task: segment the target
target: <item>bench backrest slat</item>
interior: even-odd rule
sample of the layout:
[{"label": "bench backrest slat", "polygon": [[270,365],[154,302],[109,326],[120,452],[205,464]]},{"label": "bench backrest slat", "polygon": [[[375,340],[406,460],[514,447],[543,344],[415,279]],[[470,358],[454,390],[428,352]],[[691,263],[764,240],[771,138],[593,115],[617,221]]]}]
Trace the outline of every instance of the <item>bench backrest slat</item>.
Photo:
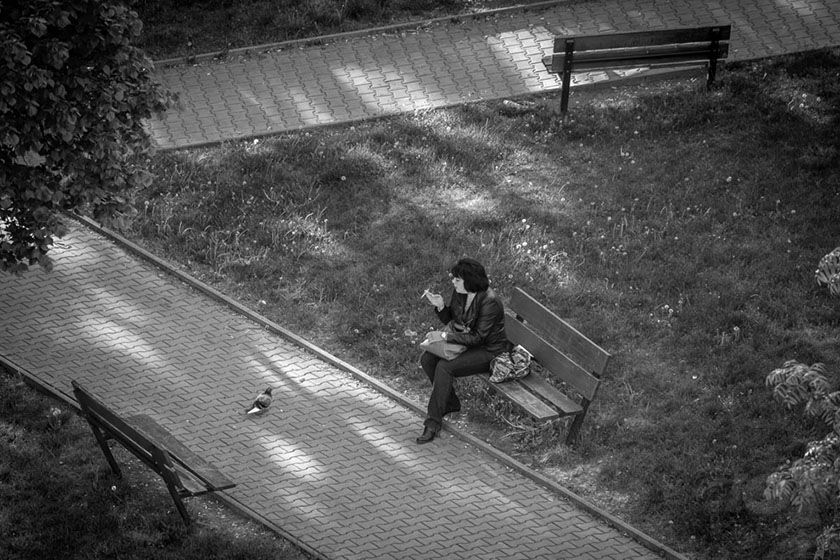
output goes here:
[{"label": "bench backrest slat", "polygon": [[[690,52],[684,52],[680,54],[648,54],[642,53],[630,56],[614,58],[596,59],[579,61],[575,59],[573,72],[583,72],[595,70],[602,70],[624,68],[640,68],[654,65],[661,68],[667,66],[693,66],[699,64],[709,64],[708,52],[704,53]],[[563,73],[565,56],[556,54],[554,57],[547,57],[546,67],[551,73]],[[728,48],[720,48],[716,59],[723,60],[728,56]]]},{"label": "bench backrest slat", "polygon": [[563,36],[559,32],[554,42],[554,53],[560,53],[565,52],[565,45],[567,40],[574,40],[574,52],[625,47],[642,47],[667,44],[709,42],[713,40],[728,41],[731,35],[731,25],[726,25],[706,26],[706,27],[619,33],[599,35],[571,36]]},{"label": "bench backrest slat", "polygon": [[[639,66],[667,61],[672,62],[709,61],[709,47],[692,43],[684,45],[667,45],[663,46],[625,49],[615,49],[608,51],[599,50],[582,52],[574,54],[574,66],[576,71],[585,70],[591,68],[599,68],[627,66]],[[728,44],[719,45],[716,58],[721,59],[728,57]],[[565,58],[565,54],[558,54],[554,56],[562,62]]]},{"label": "bench backrest slat", "polygon": [[[74,394],[82,409],[94,423],[103,429],[107,435],[112,437],[134,453],[141,460],[156,471],[166,466],[171,466],[169,455],[162,449],[140,432],[127,423],[90,393],[74,381],[72,383]],[[164,465],[158,465],[158,457],[162,457],[166,460]],[[156,450],[161,450],[162,454],[158,456]]]},{"label": "bench backrest slat", "polygon": [[545,370],[549,372],[553,377],[566,383],[588,400],[592,400],[596,394],[599,383],[599,379],[585,370],[556,347],[550,343],[527,324],[508,314],[505,327],[508,338],[512,343],[521,345],[527,349]]},{"label": "bench backrest slat", "polygon": [[611,358],[610,354],[535,299],[520,289],[516,288],[509,303],[509,309],[527,321],[537,331],[541,333],[552,346],[561,349],[566,356],[592,375],[599,377],[603,374]]}]

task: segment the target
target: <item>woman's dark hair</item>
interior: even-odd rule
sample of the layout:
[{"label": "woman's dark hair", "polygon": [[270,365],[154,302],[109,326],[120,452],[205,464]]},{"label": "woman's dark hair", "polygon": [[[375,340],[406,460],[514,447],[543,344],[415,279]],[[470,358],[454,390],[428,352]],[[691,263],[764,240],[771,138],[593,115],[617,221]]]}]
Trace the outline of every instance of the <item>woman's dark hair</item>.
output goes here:
[{"label": "woman's dark hair", "polygon": [[489,280],[483,266],[478,262],[469,258],[462,258],[450,271],[452,276],[463,280],[465,290],[473,293],[485,291],[489,288]]}]

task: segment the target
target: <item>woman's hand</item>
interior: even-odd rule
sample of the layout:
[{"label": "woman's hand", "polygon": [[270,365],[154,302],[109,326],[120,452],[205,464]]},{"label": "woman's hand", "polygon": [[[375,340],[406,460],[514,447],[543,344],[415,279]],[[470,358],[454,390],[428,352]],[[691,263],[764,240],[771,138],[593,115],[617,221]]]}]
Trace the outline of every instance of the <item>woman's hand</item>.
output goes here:
[{"label": "woman's hand", "polygon": [[425,290],[421,297],[425,297],[429,302],[439,310],[445,306],[444,301],[442,295],[433,293]]},{"label": "woman's hand", "polygon": [[441,341],[446,341],[446,333],[442,331],[429,331],[425,336],[426,341],[431,343]]}]

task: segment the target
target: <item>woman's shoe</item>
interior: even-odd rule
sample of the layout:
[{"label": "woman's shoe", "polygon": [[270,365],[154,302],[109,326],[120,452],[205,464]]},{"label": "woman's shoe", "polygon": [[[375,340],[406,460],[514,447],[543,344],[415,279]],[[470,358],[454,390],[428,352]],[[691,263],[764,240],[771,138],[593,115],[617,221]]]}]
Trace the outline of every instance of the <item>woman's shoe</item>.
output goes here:
[{"label": "woman's shoe", "polygon": [[423,434],[416,439],[417,444],[425,444],[433,441],[437,433],[437,430],[427,425],[424,429]]}]

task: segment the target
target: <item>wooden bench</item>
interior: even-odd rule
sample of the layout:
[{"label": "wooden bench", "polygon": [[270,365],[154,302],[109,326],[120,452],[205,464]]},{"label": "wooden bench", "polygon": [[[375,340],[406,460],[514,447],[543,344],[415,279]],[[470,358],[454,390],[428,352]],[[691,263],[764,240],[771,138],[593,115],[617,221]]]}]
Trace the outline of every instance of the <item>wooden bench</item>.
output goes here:
[{"label": "wooden bench", "polygon": [[716,74],[717,62],[726,58],[728,54],[731,25],[717,25],[706,27],[582,36],[555,37],[552,55],[543,58],[543,63],[548,71],[562,75],[561,112],[567,112],[572,72],[578,72],[624,68],[665,67],[707,65],[707,87],[711,86]]},{"label": "wooden bench", "polygon": [[[530,416],[541,421],[570,416],[574,417],[566,438],[566,444],[574,444],[577,440],[584,417],[590,404],[595,397],[600,384],[600,379],[611,358],[610,354],[593,342],[521,289],[516,288],[506,311],[506,331],[509,340],[526,348],[541,367],[532,367],[532,374],[522,379],[492,384],[487,373],[479,376],[502,395],[518,405]],[[540,374],[540,369],[560,384],[562,390]]]},{"label": "wooden bench", "polygon": [[72,381],[74,394],[112,470],[118,476],[122,475],[108,444],[108,440],[115,439],[163,478],[179,512],[186,525],[190,526],[190,517],[181,499],[235,487],[235,484],[210,464],[196,455],[147,415],[139,415],[122,418],[76,382]]}]

